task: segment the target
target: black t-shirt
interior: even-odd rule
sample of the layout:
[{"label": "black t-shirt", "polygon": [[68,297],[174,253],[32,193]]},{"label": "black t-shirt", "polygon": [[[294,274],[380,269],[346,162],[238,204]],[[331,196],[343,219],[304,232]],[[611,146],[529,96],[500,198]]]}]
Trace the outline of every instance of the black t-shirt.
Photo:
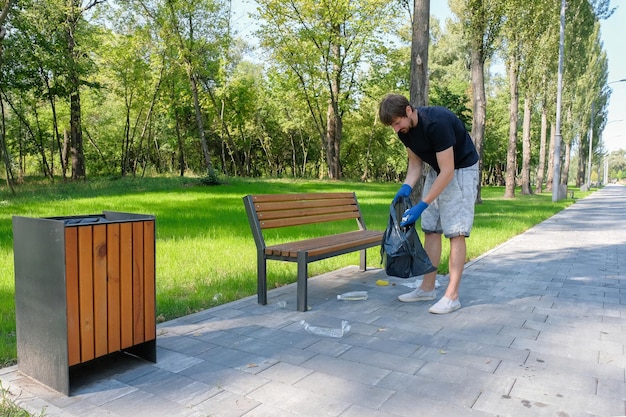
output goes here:
[{"label": "black t-shirt", "polygon": [[464,168],[474,165],[478,161],[479,157],[472,140],[461,120],[451,111],[444,107],[432,106],[430,107],[418,107],[418,124],[405,134],[398,132],[398,136],[405,146],[410,149],[425,162],[432,166],[438,174],[440,171],[435,154],[453,146],[455,169]]}]

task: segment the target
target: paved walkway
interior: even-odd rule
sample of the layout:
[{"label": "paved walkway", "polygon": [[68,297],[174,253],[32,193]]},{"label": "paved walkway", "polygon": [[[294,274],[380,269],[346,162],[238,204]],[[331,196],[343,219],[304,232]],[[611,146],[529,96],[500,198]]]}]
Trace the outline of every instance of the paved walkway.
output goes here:
[{"label": "paved walkway", "polygon": [[[66,397],[21,375],[15,367],[0,369],[0,381],[26,410],[38,415],[43,408],[46,417],[95,416],[167,417],[268,416],[277,417],[300,416],[382,417],[407,416],[467,417],[523,416],[624,416],[626,397],[626,187],[608,186],[468,264],[461,288],[462,310],[442,316],[428,314],[429,302],[402,304],[395,297],[407,290],[407,280],[393,279],[388,287],[376,286],[375,280],[387,277],[378,269],[359,274],[355,266],[310,279],[310,312],[295,312],[295,289],[293,285],[270,291],[270,305],[258,306],[254,296],[158,325],[158,363],[154,364],[125,355],[112,355],[72,376],[72,396]],[[316,326],[339,329],[344,319],[352,328],[339,339],[306,333],[300,321]],[[353,290],[368,290],[368,301],[337,301],[336,294]],[[286,308],[280,308],[280,301],[287,301]]]}]

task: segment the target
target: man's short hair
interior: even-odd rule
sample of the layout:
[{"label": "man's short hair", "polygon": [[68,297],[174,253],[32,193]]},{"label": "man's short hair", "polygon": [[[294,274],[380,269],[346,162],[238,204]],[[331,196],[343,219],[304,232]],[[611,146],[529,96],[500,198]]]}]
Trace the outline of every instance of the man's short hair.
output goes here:
[{"label": "man's short hair", "polygon": [[387,94],[382,100],[379,107],[379,118],[382,123],[387,126],[391,125],[396,118],[407,117],[406,107],[411,105],[405,96],[398,94]]}]

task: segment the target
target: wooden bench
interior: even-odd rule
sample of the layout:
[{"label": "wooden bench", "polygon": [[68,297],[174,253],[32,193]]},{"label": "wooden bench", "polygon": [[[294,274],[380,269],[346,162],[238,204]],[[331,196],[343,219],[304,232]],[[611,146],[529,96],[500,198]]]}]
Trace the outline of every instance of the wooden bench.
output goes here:
[{"label": "wooden bench", "polygon": [[[275,260],[297,262],[297,311],[307,311],[307,285],[308,263],[360,250],[360,271],[366,271],[366,249],[380,245],[383,231],[367,230],[355,193],[339,193],[277,194],[247,195],[243,199],[257,250],[258,304],[267,305],[267,293],[266,260]],[[267,246],[263,234],[264,229],[277,228],[339,221],[348,219],[356,219],[358,230],[291,242]]]}]

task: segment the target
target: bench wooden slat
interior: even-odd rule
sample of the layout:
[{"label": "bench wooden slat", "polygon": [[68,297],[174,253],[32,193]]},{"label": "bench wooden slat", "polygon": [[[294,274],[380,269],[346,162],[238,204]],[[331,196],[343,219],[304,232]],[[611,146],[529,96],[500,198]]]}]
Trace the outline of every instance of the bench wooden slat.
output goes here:
[{"label": "bench wooden slat", "polygon": [[357,208],[357,201],[353,198],[342,198],[338,199],[302,200],[282,202],[277,202],[255,203],[256,214],[276,211],[281,212],[291,210],[296,210],[327,207],[336,210],[342,210],[345,206],[350,206],[354,209]]},{"label": "bench wooden slat", "polygon": [[358,207],[353,203],[351,204],[347,204],[332,206],[310,207],[296,206],[292,208],[284,208],[280,210],[269,210],[261,211],[257,208],[257,216],[259,220],[265,220],[277,218],[296,217],[307,215],[326,214],[340,212],[354,212],[356,216],[359,216]]},{"label": "bench wooden slat", "polygon": [[302,216],[298,217],[282,218],[271,220],[265,220],[259,221],[260,227],[264,229],[301,225],[302,225],[319,223],[333,221],[353,219],[360,217],[353,212],[346,212],[342,213],[336,213],[311,216]]},{"label": "bench wooden slat", "polygon": [[[367,230],[358,203],[355,193],[341,193],[309,193],[248,195],[243,198],[244,204],[257,249],[257,279],[259,304],[267,304],[266,260],[279,260],[297,263],[297,310],[307,311],[307,287],[308,263],[360,250],[360,270],[366,271],[366,249],[381,244],[383,231]],[[348,220],[355,219],[358,230],[267,246],[263,234],[264,229],[287,227]]]},{"label": "bench wooden slat", "polygon": [[356,231],[293,242],[271,246],[265,249],[265,253],[269,256],[274,256],[289,257],[297,260],[297,252],[302,251],[306,251],[311,256],[315,256],[338,251],[361,244],[376,243],[380,243],[381,238],[380,231],[368,230]]},{"label": "bench wooden slat", "polygon": [[336,199],[339,198],[349,198],[354,199],[354,193],[349,192],[337,193],[303,193],[281,194],[268,194],[252,195],[250,196],[253,202],[257,203],[266,202],[282,202],[286,201],[311,200]]}]

